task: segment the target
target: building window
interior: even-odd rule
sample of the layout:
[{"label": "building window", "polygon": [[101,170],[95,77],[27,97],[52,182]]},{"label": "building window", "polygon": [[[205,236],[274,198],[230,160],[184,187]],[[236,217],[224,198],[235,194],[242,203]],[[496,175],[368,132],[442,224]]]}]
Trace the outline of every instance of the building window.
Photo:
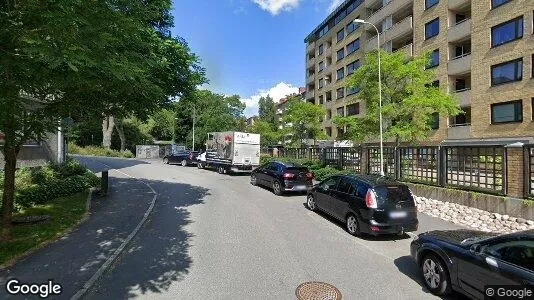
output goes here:
[{"label": "building window", "polygon": [[324,88],[325,82],[324,77],[323,79],[322,77],[319,81],[319,88],[320,90],[323,86]]},{"label": "building window", "polygon": [[318,51],[318,55],[322,55],[324,52],[324,44],[321,44],[319,47]]},{"label": "building window", "polygon": [[491,123],[494,124],[521,122],[523,121],[522,100],[512,101],[503,103],[493,104],[491,106]]},{"label": "building window", "polygon": [[436,80],[432,82],[431,86],[437,88],[439,88],[440,81],[438,80]]},{"label": "building window", "polygon": [[437,18],[425,24],[425,39],[429,39],[439,34],[439,18]]},{"label": "building window", "polygon": [[520,17],[495,26],[491,28],[491,46],[494,47],[519,39],[523,37],[523,16]]},{"label": "building window", "polygon": [[337,42],[339,42],[343,40],[345,36],[344,33],[344,29],[341,29],[341,30],[337,32]]},{"label": "building window", "polygon": [[471,121],[471,107],[465,107],[461,108],[462,112],[456,116],[452,116],[450,119],[450,127],[463,126],[465,126],[470,125]]},{"label": "building window", "polygon": [[432,114],[429,123],[430,127],[432,130],[436,130],[439,129],[439,113],[436,112]]},{"label": "building window", "polygon": [[357,39],[347,45],[347,55],[351,54],[360,49],[360,42],[358,37]]},{"label": "building window", "polygon": [[523,61],[521,57],[520,59],[515,60],[492,66],[491,69],[491,82],[492,86],[511,82],[520,81],[522,80],[522,65]]},{"label": "building window", "polygon": [[325,96],[321,95],[319,97],[319,104],[321,104],[321,106],[324,102],[324,97]]},{"label": "building window", "polygon": [[338,108],[337,109],[337,116],[339,116],[343,117],[344,115],[344,107],[340,107]]},{"label": "building window", "polygon": [[359,102],[353,104],[347,105],[347,116],[359,115],[358,114],[360,113],[359,108]]},{"label": "building window", "polygon": [[358,87],[347,87],[346,95],[348,96],[351,95],[358,93],[360,90],[360,88]]},{"label": "building window", "polygon": [[[359,23],[351,22],[346,26],[347,35],[348,35],[355,31],[359,28],[360,24]],[[356,19],[360,18],[358,17],[360,16],[356,17]]]},{"label": "building window", "polygon": [[337,91],[337,99],[340,99],[344,97],[344,88],[338,88]]},{"label": "building window", "polygon": [[533,53],[531,60],[531,69],[532,69],[531,71],[532,75],[531,73],[531,78],[534,78],[534,55]]},{"label": "building window", "polygon": [[338,69],[337,72],[337,79],[338,81],[344,78],[344,68],[340,68],[342,69]]},{"label": "building window", "polygon": [[439,2],[439,0],[425,0],[425,9],[428,9],[438,4]]},{"label": "building window", "polygon": [[429,63],[426,68],[428,69],[433,68],[439,65],[440,61],[439,54],[439,49],[435,49],[431,54],[430,60]]},{"label": "building window", "polygon": [[354,73],[360,66],[360,61],[358,60],[355,61],[347,65],[347,75],[350,75]]},{"label": "building window", "polygon": [[322,72],[324,70],[325,66],[324,61],[320,61],[322,62],[319,62],[319,68],[318,72]]},{"label": "building window", "polygon": [[337,51],[337,61],[339,61],[343,59],[344,57],[344,49],[341,49]]},{"label": "building window", "polygon": [[511,1],[512,0],[493,0],[491,1],[492,7],[492,9],[494,9],[498,7]]},{"label": "building window", "polygon": [[328,137],[331,137],[332,135],[332,129],[331,127],[327,127],[326,126],[325,131]]},{"label": "building window", "polygon": [[332,118],[332,113],[331,109],[327,109],[326,114],[326,119],[328,120]]}]

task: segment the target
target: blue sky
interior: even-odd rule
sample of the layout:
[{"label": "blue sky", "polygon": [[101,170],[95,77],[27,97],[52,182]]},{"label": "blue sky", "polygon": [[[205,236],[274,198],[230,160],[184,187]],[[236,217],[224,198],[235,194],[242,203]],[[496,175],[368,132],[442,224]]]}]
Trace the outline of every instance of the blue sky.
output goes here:
[{"label": "blue sky", "polygon": [[271,94],[276,102],[287,94],[297,91],[299,86],[305,86],[305,47],[304,38],[343,0],[174,0],[174,8],[175,26],[172,33],[185,38],[191,48],[202,60],[202,64],[206,69],[210,84],[204,87],[220,94],[239,94],[247,106],[245,113],[248,117],[257,113],[257,101],[261,95]]}]

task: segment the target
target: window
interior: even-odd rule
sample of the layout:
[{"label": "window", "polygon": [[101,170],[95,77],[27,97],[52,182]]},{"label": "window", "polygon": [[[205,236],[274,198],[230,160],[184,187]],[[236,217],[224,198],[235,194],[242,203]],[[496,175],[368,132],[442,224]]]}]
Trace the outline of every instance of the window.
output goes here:
[{"label": "window", "polygon": [[319,104],[323,104],[324,102],[324,97],[325,96],[321,95],[319,97]]},{"label": "window", "polygon": [[360,102],[348,105],[347,106],[347,116],[349,116],[358,115],[359,113],[359,103]]},{"label": "window", "polygon": [[347,55],[351,54],[360,49],[360,42],[358,37],[357,39],[347,45]]},{"label": "window", "polygon": [[508,2],[512,0],[493,0],[491,1],[492,7],[492,9],[494,9],[502,5],[507,3]]},{"label": "window", "polygon": [[344,57],[344,49],[341,49],[337,51],[337,61],[339,61],[343,59]]},{"label": "window", "polygon": [[324,52],[324,44],[322,44],[319,46],[318,55],[322,55]]},{"label": "window", "polygon": [[347,96],[350,95],[352,95],[357,93],[361,90],[360,89],[359,87],[348,87],[346,92]]},{"label": "window", "polygon": [[344,78],[344,68],[340,68],[342,69],[338,69],[337,72],[337,79],[338,81]]},{"label": "window", "polygon": [[338,107],[340,108],[336,108],[338,109],[336,110],[337,116],[344,116],[344,107]]},{"label": "window", "polygon": [[492,86],[511,82],[520,81],[522,80],[522,58],[516,60],[507,62],[501,64],[495,65],[491,67],[491,82]]},{"label": "window", "polygon": [[491,46],[494,47],[522,38],[523,34],[523,16],[512,20],[495,26],[491,28]]},{"label": "window", "polygon": [[[351,22],[346,26],[346,28],[347,34],[345,35],[348,35],[355,31],[359,28],[360,24],[359,23]],[[357,20],[360,17],[356,17]]]},{"label": "window", "polygon": [[436,81],[432,82],[431,86],[437,88],[439,88],[440,81],[438,80],[434,80]]},{"label": "window", "polygon": [[456,116],[451,117],[449,122],[450,127],[470,125],[471,121],[471,107],[465,107],[461,108],[462,112]]},{"label": "window", "polygon": [[325,83],[325,79],[324,78],[320,78],[322,79],[319,79],[319,88],[320,90],[323,86],[324,88]]},{"label": "window", "polygon": [[[339,177],[338,176],[334,176],[334,177],[329,178],[324,181],[318,185],[318,188],[322,191],[335,190],[338,182],[339,181]],[[328,130],[327,131],[328,133]]]},{"label": "window", "polygon": [[439,113],[436,112],[432,114],[429,124],[431,129],[434,130],[439,129]]},{"label": "window", "polygon": [[338,88],[337,91],[337,99],[340,99],[344,97],[344,88]]},{"label": "window", "polygon": [[491,107],[491,123],[494,124],[508,123],[517,122],[523,122],[522,104],[522,100],[515,100],[517,101],[512,101],[504,103],[492,104]]},{"label": "window", "polygon": [[361,182],[357,181],[355,181],[354,184],[355,191],[355,195],[360,198],[365,198],[366,195],[369,187],[365,184]]},{"label": "window", "polygon": [[437,18],[425,24],[425,38],[426,40],[438,35],[439,33],[439,18]]},{"label": "window", "polygon": [[337,191],[343,193],[348,194],[350,195],[354,193],[354,189],[352,185],[347,179],[343,178],[341,178],[341,179],[338,186]]},{"label": "window", "polygon": [[328,109],[326,115],[327,120],[332,118],[332,113],[331,109]]},{"label": "window", "polygon": [[324,70],[325,66],[324,61],[320,61],[322,62],[319,62],[319,71],[317,72],[322,72]]},{"label": "window", "polygon": [[527,237],[522,237],[498,242],[494,244],[483,246],[482,252],[490,256],[520,267],[534,271],[534,240]]},{"label": "window", "polygon": [[360,61],[358,60],[355,61],[347,65],[347,75],[350,75],[354,73],[360,66]]},{"label": "window", "polygon": [[533,53],[531,60],[531,68],[532,66],[531,74],[532,72],[531,77],[534,78],[534,55]]},{"label": "window", "polygon": [[321,37],[328,33],[329,29],[329,26],[326,26],[320,30],[319,35],[318,37],[320,38]]},{"label": "window", "polygon": [[425,0],[425,9],[428,9],[438,4],[439,2],[439,0]]},{"label": "window", "polygon": [[431,58],[429,64],[428,63],[427,69],[429,69],[438,66],[440,62],[439,51],[439,49],[435,49],[431,54]]},{"label": "window", "polygon": [[339,42],[343,40],[345,36],[344,33],[344,29],[341,29],[341,30],[337,32],[337,42]]}]

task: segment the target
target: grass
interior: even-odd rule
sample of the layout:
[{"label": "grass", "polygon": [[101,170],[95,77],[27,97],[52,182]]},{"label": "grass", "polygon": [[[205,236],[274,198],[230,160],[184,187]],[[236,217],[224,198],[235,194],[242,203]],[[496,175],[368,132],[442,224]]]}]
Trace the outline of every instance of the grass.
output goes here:
[{"label": "grass", "polygon": [[127,150],[123,151],[119,151],[105,148],[101,147],[91,146],[81,147],[76,145],[72,143],[69,143],[68,148],[70,154],[74,154],[90,156],[114,157],[123,158],[134,158],[135,156],[131,151]]},{"label": "grass", "polygon": [[12,228],[12,240],[7,242],[0,242],[0,268],[10,265],[18,259],[56,240],[68,231],[83,221],[86,215],[86,202],[89,192],[85,191],[71,196],[58,198],[44,204],[35,206],[27,209],[13,216],[18,217],[45,215],[49,215],[51,218],[45,221],[33,224],[14,224]]}]

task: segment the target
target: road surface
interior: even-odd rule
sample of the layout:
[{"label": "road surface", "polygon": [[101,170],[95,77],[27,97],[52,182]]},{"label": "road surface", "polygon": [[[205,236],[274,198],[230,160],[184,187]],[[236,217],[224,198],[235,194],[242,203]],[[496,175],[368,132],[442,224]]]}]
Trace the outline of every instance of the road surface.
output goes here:
[{"label": "road surface", "polygon": [[[248,176],[222,175],[212,171],[164,164],[154,160],[149,164],[135,164],[133,160],[94,158],[84,160],[90,168],[101,169],[103,163],[144,181],[152,186],[159,195],[150,219],[121,257],[85,298],[92,299],[295,299],[295,289],[299,284],[309,281],[320,281],[332,284],[340,290],[344,299],[428,299],[435,298],[421,286],[417,268],[409,256],[410,237],[400,238],[356,238],[345,232],[342,224],[305,208],[305,195],[275,196],[268,190],[250,185]],[[459,228],[458,226],[420,213],[420,230]]]}]

